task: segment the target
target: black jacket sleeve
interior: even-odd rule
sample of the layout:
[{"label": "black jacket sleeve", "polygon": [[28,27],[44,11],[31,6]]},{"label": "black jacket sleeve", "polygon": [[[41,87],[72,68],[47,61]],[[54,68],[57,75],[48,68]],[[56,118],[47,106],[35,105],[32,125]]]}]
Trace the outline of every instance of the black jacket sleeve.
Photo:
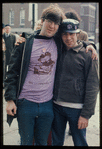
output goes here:
[{"label": "black jacket sleeve", "polygon": [[18,46],[16,46],[11,55],[11,57],[8,68],[8,72],[6,73],[5,86],[5,99],[6,101],[11,100],[16,100],[17,96],[17,90],[19,77],[21,64],[22,55],[24,44],[23,42],[22,44],[21,44]]},{"label": "black jacket sleeve", "polygon": [[89,45],[92,45],[96,51],[97,49],[97,48],[95,44],[88,41],[83,41],[83,45],[85,48]]},{"label": "black jacket sleeve", "polygon": [[85,91],[85,95],[83,108],[81,112],[81,116],[86,118],[89,119],[94,113],[95,107],[97,96],[97,94],[99,90],[99,85],[98,70],[98,61],[96,60],[92,60],[91,56],[91,52],[88,52],[90,53],[86,53],[88,54],[85,65],[85,78],[86,82]]}]

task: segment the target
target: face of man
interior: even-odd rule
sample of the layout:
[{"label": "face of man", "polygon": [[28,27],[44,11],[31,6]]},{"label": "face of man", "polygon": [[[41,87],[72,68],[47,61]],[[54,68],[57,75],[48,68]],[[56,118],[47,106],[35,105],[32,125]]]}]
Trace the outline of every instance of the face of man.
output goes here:
[{"label": "face of man", "polygon": [[77,42],[77,34],[76,33],[72,33],[64,32],[66,33],[62,33],[62,39],[67,48],[68,49],[72,48],[78,45]]},{"label": "face of man", "polygon": [[57,31],[59,27],[59,25],[52,21],[48,19],[43,20],[45,21],[41,20],[42,26],[42,28],[40,34],[41,35],[48,37],[50,37],[54,36]]},{"label": "face of man", "polygon": [[7,26],[5,27],[5,31],[8,35],[11,31],[11,27],[10,26]]}]

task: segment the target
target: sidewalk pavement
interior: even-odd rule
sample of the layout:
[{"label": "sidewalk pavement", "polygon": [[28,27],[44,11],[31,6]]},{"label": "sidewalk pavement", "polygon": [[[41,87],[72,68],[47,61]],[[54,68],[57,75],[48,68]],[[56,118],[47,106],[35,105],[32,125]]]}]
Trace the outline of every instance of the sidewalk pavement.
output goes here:
[{"label": "sidewalk pavement", "polygon": [[[99,110],[100,105],[99,94],[98,94],[96,106],[95,111],[95,115],[93,115],[89,121],[89,126],[87,128],[87,135],[86,133],[87,141],[89,146],[100,146],[100,108]],[[4,99],[3,100],[3,145],[20,145],[20,137],[18,131],[18,124],[16,119],[14,119],[10,127],[9,126],[6,121],[6,103]],[[67,124],[66,132],[65,135],[65,139],[64,146],[74,146],[72,139],[72,136],[68,135],[69,125]]]}]

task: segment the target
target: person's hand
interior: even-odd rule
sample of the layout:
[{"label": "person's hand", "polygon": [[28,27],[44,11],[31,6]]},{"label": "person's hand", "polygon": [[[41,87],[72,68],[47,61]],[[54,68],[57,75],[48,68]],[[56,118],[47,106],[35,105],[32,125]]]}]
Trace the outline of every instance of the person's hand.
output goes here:
[{"label": "person's hand", "polygon": [[23,35],[21,34],[20,34],[16,41],[15,45],[19,45],[19,43],[21,43],[25,42],[26,39],[24,37],[20,37]]},{"label": "person's hand", "polygon": [[95,60],[96,59],[97,60],[98,59],[98,55],[96,51],[92,45],[88,45],[86,48],[86,54],[90,49],[92,52],[92,59]]},{"label": "person's hand", "polygon": [[17,108],[13,100],[9,100],[11,101],[7,101],[6,110],[8,115],[14,116],[16,114],[16,110]]},{"label": "person's hand", "polygon": [[84,118],[85,117],[80,116],[78,122],[78,129],[83,129],[87,127],[88,125],[88,119]]}]

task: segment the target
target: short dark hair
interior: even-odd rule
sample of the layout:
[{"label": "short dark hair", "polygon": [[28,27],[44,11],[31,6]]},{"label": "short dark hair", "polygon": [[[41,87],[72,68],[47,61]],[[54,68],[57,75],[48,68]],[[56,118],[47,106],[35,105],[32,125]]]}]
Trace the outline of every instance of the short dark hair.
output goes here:
[{"label": "short dark hair", "polygon": [[66,12],[65,15],[68,19],[74,19],[80,22],[81,20],[80,16],[78,14],[74,9],[70,8],[68,9],[70,10]]},{"label": "short dark hair", "polygon": [[9,24],[6,24],[5,27],[10,26]]},{"label": "short dark hair", "polygon": [[51,5],[47,8],[43,10],[41,17],[42,20],[43,18],[43,22],[45,19],[49,19],[54,22],[60,24],[65,17],[64,13],[60,7],[59,8],[58,4],[49,4]]}]

